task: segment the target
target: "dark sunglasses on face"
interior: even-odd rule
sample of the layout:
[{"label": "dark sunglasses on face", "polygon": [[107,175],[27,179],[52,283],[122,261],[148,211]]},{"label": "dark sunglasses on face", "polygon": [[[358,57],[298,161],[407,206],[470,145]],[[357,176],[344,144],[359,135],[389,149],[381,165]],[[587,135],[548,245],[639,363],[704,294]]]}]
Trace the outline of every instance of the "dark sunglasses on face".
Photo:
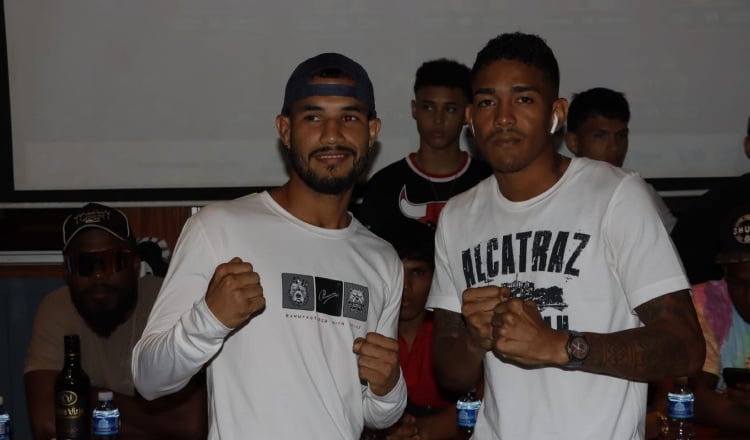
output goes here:
[{"label": "dark sunglasses on face", "polygon": [[65,254],[64,257],[68,273],[72,275],[77,275],[81,277],[86,277],[91,276],[97,269],[102,273],[107,274],[119,272],[126,268],[131,262],[133,253],[130,249],[124,248],[118,248],[94,252],[82,252],[74,254]]}]

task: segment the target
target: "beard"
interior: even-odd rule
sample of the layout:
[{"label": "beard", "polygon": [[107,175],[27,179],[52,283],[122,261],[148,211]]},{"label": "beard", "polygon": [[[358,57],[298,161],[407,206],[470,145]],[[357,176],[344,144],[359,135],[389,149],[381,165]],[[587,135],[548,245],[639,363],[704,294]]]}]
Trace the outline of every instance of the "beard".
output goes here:
[{"label": "beard", "polygon": [[[124,288],[106,284],[97,284],[81,291],[76,294],[71,293],[71,299],[76,309],[87,325],[92,331],[101,337],[108,338],[118,326],[124,322],[137,303],[137,292],[135,285]],[[94,291],[104,292],[117,298],[114,308],[107,308],[94,306],[85,298],[90,298]]]},{"label": "beard", "polygon": [[[294,171],[302,180],[305,184],[317,192],[330,195],[338,195],[352,188],[362,175],[364,175],[368,165],[370,156],[370,149],[368,148],[363,155],[357,158],[355,150],[349,147],[340,145],[333,147],[322,147],[313,151],[308,155],[308,159],[319,153],[329,151],[345,151],[351,154],[355,157],[354,163],[351,170],[344,176],[338,177],[330,175],[326,176],[319,176],[313,169],[308,166],[309,162],[294,151],[291,152],[290,157],[291,166]],[[328,169],[332,171],[332,167]]]}]

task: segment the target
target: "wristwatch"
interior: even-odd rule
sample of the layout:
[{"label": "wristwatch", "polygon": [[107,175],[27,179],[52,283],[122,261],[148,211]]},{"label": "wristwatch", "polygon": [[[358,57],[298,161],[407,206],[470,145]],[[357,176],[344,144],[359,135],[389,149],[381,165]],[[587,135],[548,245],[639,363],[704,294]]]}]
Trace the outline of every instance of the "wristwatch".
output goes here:
[{"label": "wristwatch", "polygon": [[562,366],[565,368],[576,368],[581,366],[587,358],[589,354],[590,348],[589,344],[585,336],[580,332],[569,330],[569,337],[566,345],[566,349],[568,356],[568,362]]}]

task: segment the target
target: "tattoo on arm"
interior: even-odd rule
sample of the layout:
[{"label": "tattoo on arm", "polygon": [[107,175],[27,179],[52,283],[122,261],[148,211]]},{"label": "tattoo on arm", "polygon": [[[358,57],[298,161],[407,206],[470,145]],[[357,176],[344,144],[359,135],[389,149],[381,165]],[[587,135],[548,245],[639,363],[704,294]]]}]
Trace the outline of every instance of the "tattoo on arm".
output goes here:
[{"label": "tattoo on arm", "polygon": [[[687,374],[691,369],[695,368],[696,348],[694,344],[704,344],[690,296],[686,290],[656,298],[636,308],[639,317],[646,326],[606,335],[600,334],[589,334],[592,351],[584,366],[584,370],[643,381]],[[700,352],[706,347],[700,347]]]}]

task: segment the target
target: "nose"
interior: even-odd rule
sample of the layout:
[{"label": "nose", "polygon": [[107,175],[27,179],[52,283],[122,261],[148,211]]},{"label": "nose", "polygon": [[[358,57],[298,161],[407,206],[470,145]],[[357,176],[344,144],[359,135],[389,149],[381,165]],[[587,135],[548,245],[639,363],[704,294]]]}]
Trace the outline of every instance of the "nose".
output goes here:
[{"label": "nose", "polygon": [[496,109],[494,122],[496,127],[512,126],[515,122],[515,118],[510,105],[506,105],[502,103],[498,103]]},{"label": "nose", "polygon": [[439,109],[434,112],[433,117],[433,123],[436,125],[441,125],[443,122],[445,118],[444,111],[441,109]]},{"label": "nose", "polygon": [[323,144],[330,145],[335,145],[339,144],[343,140],[343,136],[341,128],[341,121],[331,118],[324,123],[323,130],[321,134],[321,140]]}]

